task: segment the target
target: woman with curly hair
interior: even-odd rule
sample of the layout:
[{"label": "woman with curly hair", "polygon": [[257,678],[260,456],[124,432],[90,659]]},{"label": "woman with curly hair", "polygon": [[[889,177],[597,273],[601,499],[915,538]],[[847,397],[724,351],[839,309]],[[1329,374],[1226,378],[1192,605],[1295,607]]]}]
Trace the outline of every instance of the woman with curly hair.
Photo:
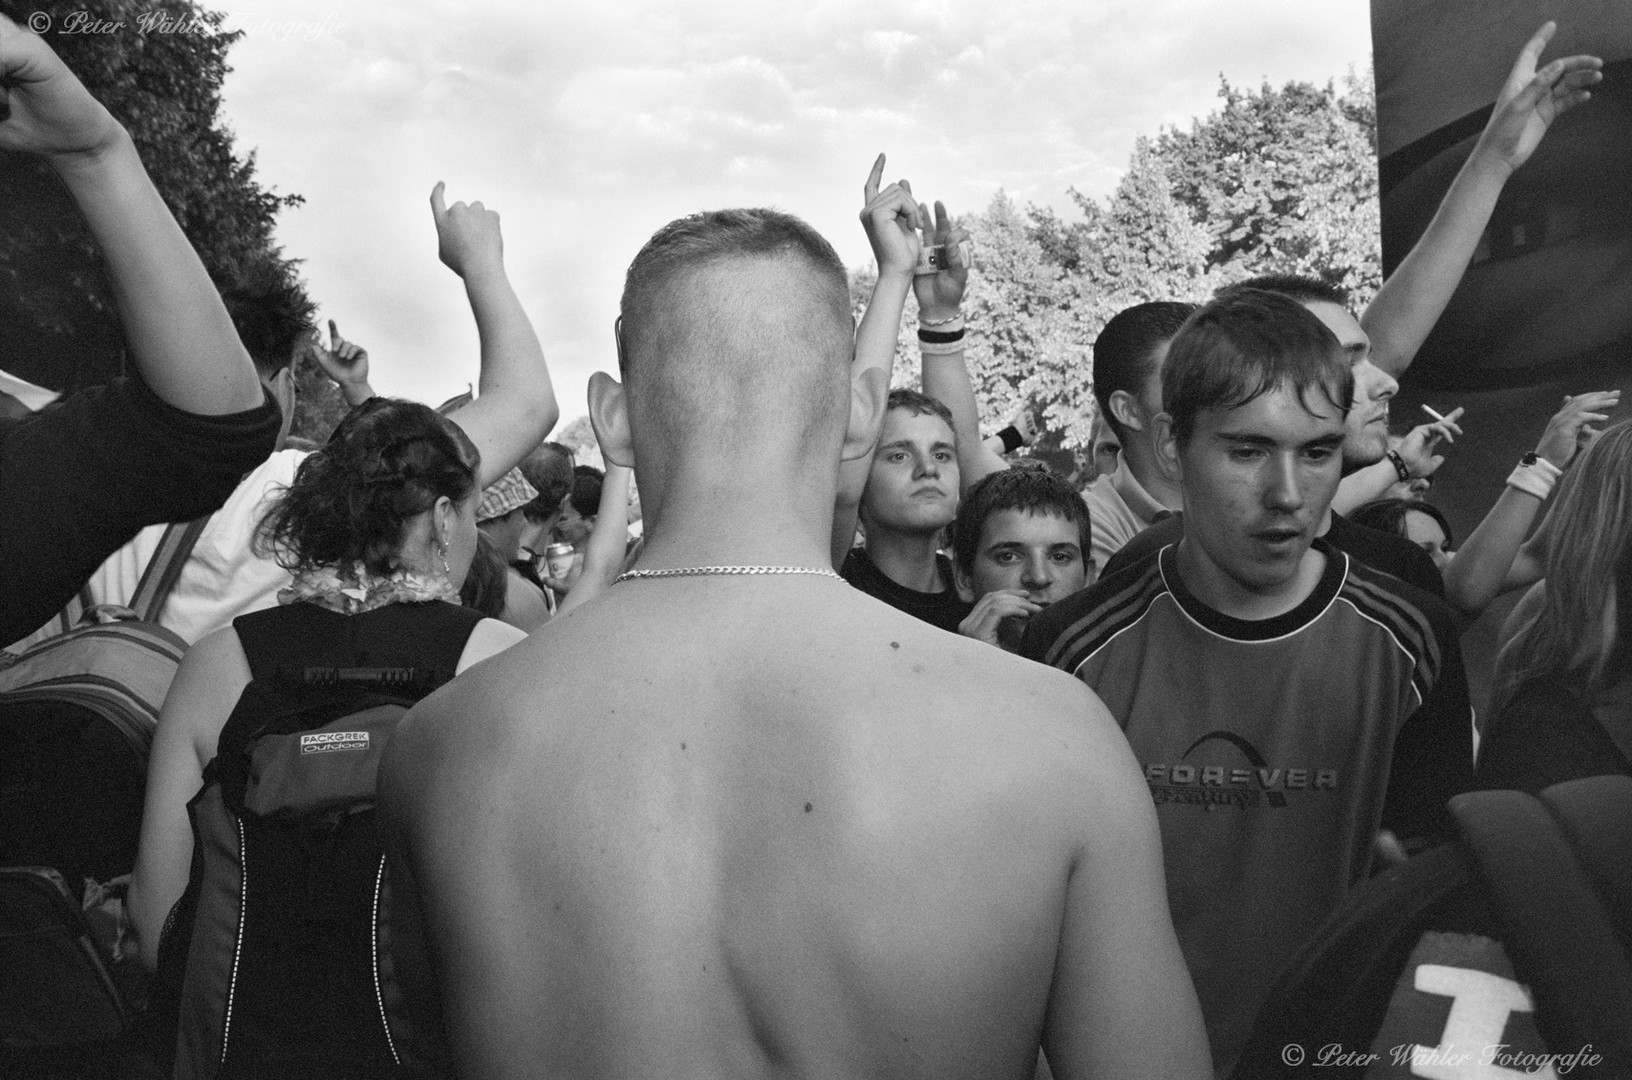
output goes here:
[{"label": "woman with curly hair", "polygon": [[1610,426],[1560,480],[1542,557],[1544,576],[1515,612],[1515,631],[1498,658],[1489,720],[1477,770],[1478,786],[1536,791],[1571,778],[1605,774],[1632,774],[1632,421]]},{"label": "woman with curly hair", "polygon": [[[424,695],[462,670],[523,638],[521,631],[459,605],[460,590],[477,550],[478,452],[457,425],[418,403],[376,397],[355,408],[339,425],[325,446],[302,462],[292,484],[264,515],[255,540],[294,575],[275,608],[251,613],[199,641],[183,659],[154,735],[136,868],[129,892],[129,908],[143,962],[159,967],[162,937],[167,974],[177,962],[171,934],[192,935],[191,903],[177,904],[188,889],[197,847],[189,810],[218,773],[230,731],[262,723],[291,671],[383,669],[426,673],[409,698]],[[339,940],[351,931],[336,928],[330,945],[314,948],[282,942],[265,963],[291,1007],[243,994],[230,1007],[235,1055],[242,1063],[284,1062],[286,1075],[325,1076],[369,1072],[365,1040],[305,1012],[346,1012],[343,1003],[373,1002],[372,967],[342,958]],[[298,881],[311,864],[270,844],[258,880]],[[327,898],[306,912],[268,912],[264,921],[329,919]],[[188,1001],[193,962],[182,952],[181,1001]],[[313,882],[317,894],[334,890],[331,882]],[[310,936],[323,943],[331,932],[325,928]],[[215,888],[206,868],[201,889]]]}]

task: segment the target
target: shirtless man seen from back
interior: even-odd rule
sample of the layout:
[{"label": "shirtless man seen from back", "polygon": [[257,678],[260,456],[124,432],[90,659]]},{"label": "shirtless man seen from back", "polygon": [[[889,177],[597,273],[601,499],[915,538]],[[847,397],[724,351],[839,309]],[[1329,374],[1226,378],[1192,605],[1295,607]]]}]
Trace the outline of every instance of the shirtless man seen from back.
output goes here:
[{"label": "shirtless man seen from back", "polygon": [[828,244],[801,221],[773,211],[747,209],[683,218],[657,233],[631,265],[622,304],[621,384],[597,374],[590,414],[607,460],[637,467],[646,523],[645,571],[711,567],[804,568],[809,572],[712,573],[627,579],[415,707],[392,742],[381,784],[397,902],[423,922],[460,1077],[1026,1077],[1042,1045],[1057,1077],[1209,1077],[1199,1009],[1170,925],[1153,803],[1122,734],[1090,690],[1067,676],[931,627],[826,576],[839,458],[866,455],[877,435],[885,389],[875,372],[851,376],[853,333],[844,268]]}]

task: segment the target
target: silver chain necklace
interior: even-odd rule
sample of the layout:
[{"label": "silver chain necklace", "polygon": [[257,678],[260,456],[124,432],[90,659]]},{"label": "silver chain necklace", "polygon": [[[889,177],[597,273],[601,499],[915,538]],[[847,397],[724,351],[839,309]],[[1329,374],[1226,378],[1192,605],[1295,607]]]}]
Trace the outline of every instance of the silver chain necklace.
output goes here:
[{"label": "silver chain necklace", "polygon": [[614,580],[613,585],[629,580],[712,575],[773,575],[802,574],[822,576],[843,580],[840,574],[828,568],[793,566],[739,566],[727,565],[626,571]]}]

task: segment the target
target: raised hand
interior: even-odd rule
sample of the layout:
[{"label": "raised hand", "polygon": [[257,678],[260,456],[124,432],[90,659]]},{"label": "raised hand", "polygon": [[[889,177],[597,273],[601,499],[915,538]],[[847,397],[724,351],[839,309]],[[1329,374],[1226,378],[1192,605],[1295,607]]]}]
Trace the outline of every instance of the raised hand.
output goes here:
[{"label": "raised hand", "polygon": [[1597,425],[1608,420],[1608,412],[1619,403],[1620,391],[1591,392],[1565,398],[1563,407],[1551,418],[1535,451],[1538,457],[1543,458],[1560,469],[1567,467],[1579,451],[1588,446],[1598,433]]},{"label": "raised hand", "polygon": [[900,180],[880,190],[886,155],[881,153],[875,161],[864,187],[865,206],[859,215],[871,245],[880,279],[894,275],[910,280],[915,272],[921,248],[918,232],[919,222],[919,207],[906,180]]},{"label": "raised hand", "polygon": [[482,268],[502,268],[503,243],[498,214],[485,208],[480,201],[467,204],[460,201],[448,207],[444,199],[445,184],[439,180],[431,194],[431,205],[438,236],[438,255],[442,262],[462,277],[468,277],[472,272]]},{"label": "raised hand", "polygon": [[1602,59],[1584,54],[1557,59],[1537,70],[1539,58],[1556,31],[1556,22],[1545,23],[1521,50],[1494,105],[1492,116],[1481,136],[1478,149],[1493,153],[1512,170],[1521,167],[1536,149],[1551,123],[1562,113],[1590,99],[1589,87],[1601,80]]},{"label": "raised hand", "polygon": [[919,203],[918,214],[922,236],[922,245],[944,245],[947,266],[935,273],[915,275],[913,282],[921,318],[933,321],[951,317],[958,311],[967,283],[969,272],[965,244],[969,237],[967,230],[953,226],[943,204],[937,200],[932,214],[928,206]]},{"label": "raised hand", "polygon": [[373,394],[369,388],[369,353],[358,345],[343,338],[339,333],[335,321],[331,319],[328,323],[330,342],[325,347],[320,331],[313,327],[306,341],[306,351],[330,378],[341,387],[348,401],[352,401],[360,392],[362,401]]},{"label": "raised hand", "polygon": [[0,14],[0,148],[43,155],[55,159],[80,155],[92,155],[117,143],[122,130],[110,113],[100,104],[41,38]]},{"label": "raised hand", "polygon": [[1411,476],[1417,478],[1431,477],[1443,462],[1443,457],[1434,453],[1441,442],[1452,443],[1463,433],[1456,421],[1463,415],[1464,409],[1459,407],[1450,411],[1441,420],[1414,428],[1401,441],[1396,451],[1405,463]]}]

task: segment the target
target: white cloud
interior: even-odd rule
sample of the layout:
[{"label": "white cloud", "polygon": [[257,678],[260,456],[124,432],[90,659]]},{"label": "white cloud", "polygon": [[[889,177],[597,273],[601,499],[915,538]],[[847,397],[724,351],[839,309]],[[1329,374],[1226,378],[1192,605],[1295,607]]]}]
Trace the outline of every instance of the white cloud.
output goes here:
[{"label": "white cloud", "polygon": [[224,108],[243,149],[257,148],[262,180],[306,197],[307,206],[285,213],[278,237],[304,267],[319,304],[376,355],[381,386],[435,402],[475,379],[476,336],[457,280],[438,264],[425,198],[434,180],[447,179],[450,199],[481,199],[502,213],[509,270],[547,348],[566,420],[580,414],[588,372],[613,365],[610,331],[624,266],[651,231],[672,217],[714,205],[773,204],[804,215],[855,265],[868,257],[856,218],[863,176],[878,150],[890,152],[889,176],[910,175],[919,191],[960,211],[982,207],[996,190],[1069,210],[1069,186],[1100,196],[1115,186],[1135,137],[1212,110],[1220,71],[1238,84],[1338,77],[1368,59],[1366,3],[1356,0],[1316,6],[1294,0],[1117,0],[1016,3],[945,2],[663,3],[651,0],[582,4],[325,3],[318,0],[227,0],[228,24],[251,29],[234,49]]}]

